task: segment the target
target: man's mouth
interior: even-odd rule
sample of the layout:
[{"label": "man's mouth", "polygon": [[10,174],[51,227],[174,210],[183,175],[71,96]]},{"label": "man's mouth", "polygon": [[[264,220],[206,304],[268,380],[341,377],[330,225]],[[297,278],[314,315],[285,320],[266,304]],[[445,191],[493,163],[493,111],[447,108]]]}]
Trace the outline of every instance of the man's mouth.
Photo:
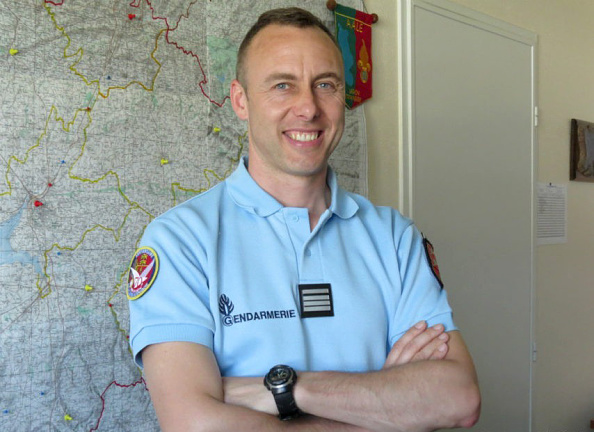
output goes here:
[{"label": "man's mouth", "polygon": [[301,142],[310,142],[316,140],[320,135],[321,134],[317,131],[315,132],[286,132],[287,136],[293,140]]}]

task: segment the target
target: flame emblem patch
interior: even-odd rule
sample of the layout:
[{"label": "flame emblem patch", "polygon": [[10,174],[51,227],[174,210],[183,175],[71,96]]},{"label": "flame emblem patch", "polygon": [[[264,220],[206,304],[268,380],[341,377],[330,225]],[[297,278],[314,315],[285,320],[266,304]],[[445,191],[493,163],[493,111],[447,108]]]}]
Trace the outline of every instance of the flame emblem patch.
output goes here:
[{"label": "flame emblem patch", "polygon": [[427,259],[429,263],[432,272],[439,284],[442,289],[444,286],[441,276],[438,264],[437,263],[437,259],[434,251],[434,247],[428,239],[424,238],[423,243]]},{"label": "flame emblem patch", "polygon": [[157,276],[159,265],[158,257],[155,251],[148,247],[141,247],[136,252],[131,262],[128,280],[127,296],[129,300],[136,300],[146,293],[153,283]]}]

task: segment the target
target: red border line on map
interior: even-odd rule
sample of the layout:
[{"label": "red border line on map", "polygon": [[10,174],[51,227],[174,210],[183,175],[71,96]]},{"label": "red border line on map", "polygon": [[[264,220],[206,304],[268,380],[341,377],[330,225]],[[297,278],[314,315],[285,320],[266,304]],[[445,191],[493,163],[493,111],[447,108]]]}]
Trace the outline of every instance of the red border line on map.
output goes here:
[{"label": "red border line on map", "polygon": [[[166,42],[183,52],[184,54],[192,56],[197,62],[203,77],[202,81],[198,83],[203,95],[212,103],[221,108],[229,97],[230,96],[226,95],[220,103],[210,97],[204,88],[204,85],[208,84],[208,79],[200,60],[199,56],[192,51],[180,45],[176,42],[169,40],[169,33],[176,30],[179,25],[182,18],[189,18],[190,8],[199,0],[195,0],[191,2],[185,14],[181,15],[174,27],[171,27],[167,18],[165,17],[155,16],[155,11],[150,0],[145,0],[151,12],[151,17],[154,21],[161,20],[165,22],[166,26],[165,38]],[[58,2],[51,0],[44,0],[46,4],[50,4],[56,6],[63,6],[64,0]],[[141,0],[133,0],[129,5],[130,7],[139,8]]]},{"label": "red border line on map", "polygon": [[137,386],[138,384],[142,384],[146,387],[146,382],[142,377],[141,379],[131,384],[125,385],[117,383],[114,379],[105,389],[101,395],[102,405],[102,409],[99,417],[95,426],[88,431],[90,432],[97,431],[99,427],[105,411],[105,395],[112,385],[122,388],[128,388]]},{"label": "red border line on map", "polygon": [[[174,27],[171,27],[166,17],[155,16],[155,11],[150,0],[145,0],[151,11],[151,16],[153,20],[163,20],[167,26],[167,30],[165,34],[165,39],[167,43],[182,51],[184,54],[192,56],[197,62],[203,77],[202,81],[199,82],[199,86],[204,96],[212,103],[221,108],[225,102],[229,97],[228,95],[224,97],[222,101],[218,102],[211,98],[206,92],[203,86],[208,83],[208,79],[200,60],[199,56],[192,51],[187,49],[175,42],[169,40],[169,33],[176,30],[180,23],[182,18],[189,18],[190,8],[197,3],[197,0],[192,1],[189,5],[185,15],[181,15]],[[133,0],[129,5],[136,8],[140,7],[140,0]]]}]

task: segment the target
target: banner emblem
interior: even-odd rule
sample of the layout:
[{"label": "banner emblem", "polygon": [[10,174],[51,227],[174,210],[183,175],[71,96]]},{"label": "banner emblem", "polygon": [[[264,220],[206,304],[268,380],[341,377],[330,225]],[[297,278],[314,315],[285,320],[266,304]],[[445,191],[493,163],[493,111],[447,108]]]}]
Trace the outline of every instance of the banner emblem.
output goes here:
[{"label": "banner emblem", "polygon": [[157,276],[159,264],[158,257],[155,251],[148,247],[140,247],[137,251],[130,265],[130,269],[129,273],[128,282],[127,296],[129,300],[136,300],[146,293],[153,283]]},{"label": "banner emblem", "polygon": [[343,56],[345,79],[345,104],[350,109],[354,108],[373,96],[372,93],[371,26],[373,22],[373,16],[357,10],[337,4],[335,9],[336,37]]}]

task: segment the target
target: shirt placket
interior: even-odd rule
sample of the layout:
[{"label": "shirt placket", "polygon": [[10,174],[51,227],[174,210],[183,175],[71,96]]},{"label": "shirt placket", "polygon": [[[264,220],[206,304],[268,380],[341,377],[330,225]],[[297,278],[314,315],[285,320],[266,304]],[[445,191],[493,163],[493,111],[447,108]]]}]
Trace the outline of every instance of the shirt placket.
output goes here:
[{"label": "shirt placket", "polygon": [[284,208],[283,213],[287,228],[292,244],[295,255],[297,265],[298,279],[299,283],[319,282],[323,282],[324,273],[320,255],[318,230],[314,230],[313,234],[310,230],[309,216],[307,210],[302,208]]}]

